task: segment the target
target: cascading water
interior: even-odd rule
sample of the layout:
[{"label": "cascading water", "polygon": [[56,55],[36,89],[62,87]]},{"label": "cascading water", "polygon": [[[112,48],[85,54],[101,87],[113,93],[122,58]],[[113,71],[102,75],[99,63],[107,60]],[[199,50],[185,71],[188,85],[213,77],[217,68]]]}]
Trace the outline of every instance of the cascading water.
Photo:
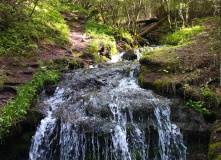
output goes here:
[{"label": "cascading water", "polygon": [[186,160],[186,148],[183,143],[183,138],[178,127],[170,122],[170,108],[167,103],[171,100],[156,95],[151,91],[140,88],[137,83],[137,77],[139,73],[139,63],[126,62],[113,64],[112,63],[100,64],[96,68],[72,70],[74,71],[64,74],[55,91],[54,95],[50,97],[43,95],[44,98],[38,106],[41,108],[48,108],[47,115],[42,121],[32,139],[32,143],[29,154],[29,159],[32,160],[68,159],[75,160],[147,160]]}]

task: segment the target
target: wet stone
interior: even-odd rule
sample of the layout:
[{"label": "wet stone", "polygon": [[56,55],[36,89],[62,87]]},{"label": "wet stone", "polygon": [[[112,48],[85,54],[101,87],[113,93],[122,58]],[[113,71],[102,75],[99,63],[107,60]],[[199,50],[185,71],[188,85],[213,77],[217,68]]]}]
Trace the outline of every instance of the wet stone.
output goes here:
[{"label": "wet stone", "polygon": [[[163,160],[175,159],[184,160],[186,156],[186,148],[183,141],[183,136],[178,126],[185,116],[178,119],[175,114],[176,106],[180,106],[181,102],[172,100],[156,95],[151,91],[140,88],[137,82],[137,76],[139,73],[139,63],[125,62],[127,63],[103,63],[94,68],[73,70],[68,73],[64,73],[53,95],[49,96],[42,95],[42,101],[39,102],[39,109],[47,115],[41,122],[32,141],[32,145],[29,154],[30,159],[55,159],[54,155],[58,155],[59,159],[95,159],[99,160],[120,159],[124,160],[128,159],[135,160],[138,156],[141,159],[165,159]],[[185,111],[185,108],[180,110],[180,114]],[[170,115],[172,119],[173,122],[170,121]],[[51,141],[53,143],[44,143]]]}]

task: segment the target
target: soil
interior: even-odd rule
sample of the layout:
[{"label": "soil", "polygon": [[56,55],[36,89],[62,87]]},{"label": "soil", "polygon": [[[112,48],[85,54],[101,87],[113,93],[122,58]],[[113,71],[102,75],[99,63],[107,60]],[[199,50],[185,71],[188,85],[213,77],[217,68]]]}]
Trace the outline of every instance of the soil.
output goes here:
[{"label": "soil", "polygon": [[190,42],[184,45],[164,48],[156,52],[151,53],[147,56],[140,60],[144,66],[148,65],[154,67],[152,68],[155,72],[149,71],[151,72],[145,71],[146,73],[143,72],[143,78],[152,83],[157,80],[164,81],[166,76],[172,83],[181,83],[178,85],[184,84],[186,80],[191,80],[189,83],[193,89],[193,90],[201,85],[211,84],[210,88],[218,95],[221,96],[221,88],[219,84],[220,80],[220,60],[221,58],[219,53],[221,53],[220,40],[219,36],[217,36],[218,28],[217,19],[210,19],[205,21],[205,31],[197,35],[190,40]]},{"label": "soil", "polygon": [[27,57],[6,57],[0,56],[0,77],[3,84],[0,84],[0,108],[7,104],[9,100],[15,98],[17,89],[21,85],[25,84],[26,81],[30,81],[33,77],[33,73],[39,70],[40,64],[51,60],[55,60],[61,58],[73,59],[74,58],[80,59],[84,64],[85,67],[93,63],[92,57],[88,56],[79,56],[79,52],[85,52],[92,40],[88,38],[84,35],[85,32],[84,27],[87,22],[86,15],[80,13],[76,13],[71,11],[67,11],[61,14],[67,22],[69,26],[70,30],[70,42],[69,46],[61,47],[49,44],[45,44],[39,43],[38,48],[35,55]]},{"label": "soil", "polygon": [[[220,37],[218,33],[219,24],[216,18],[205,20],[205,31],[195,36],[186,44],[172,47],[165,47],[161,49],[150,52],[140,60],[141,66],[141,73],[139,79],[141,86],[147,89],[151,89],[159,94],[166,96],[181,96],[181,98],[187,100],[200,101],[204,102],[204,107],[210,111],[210,114],[204,116],[205,121],[211,124],[218,119],[220,125],[221,113],[221,88],[220,81],[221,83],[220,74],[221,54]],[[215,158],[219,155],[221,155],[220,142],[210,142],[211,144],[209,148],[209,156]],[[195,160],[196,159],[208,160],[207,150],[203,151],[200,149],[189,154],[187,158]],[[216,130],[212,129],[211,139],[220,134]],[[159,33],[159,30],[154,30],[151,35]]]}]

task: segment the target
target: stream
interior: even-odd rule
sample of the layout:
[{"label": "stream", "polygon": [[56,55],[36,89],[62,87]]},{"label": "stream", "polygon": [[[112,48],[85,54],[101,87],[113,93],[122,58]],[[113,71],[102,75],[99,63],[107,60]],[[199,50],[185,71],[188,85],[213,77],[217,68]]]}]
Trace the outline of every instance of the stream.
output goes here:
[{"label": "stream", "polygon": [[176,124],[171,122],[171,105],[173,101],[167,98],[158,95],[149,90],[140,88],[137,81],[139,75],[140,65],[138,62],[117,62],[122,55],[120,55],[112,61],[118,63],[102,63],[90,68],[72,70],[62,75],[61,80],[52,93],[43,92],[41,100],[37,106],[44,113],[45,117],[39,125],[35,134],[32,138],[32,142],[29,154],[29,160],[52,160],[56,159],[65,160],[186,160],[186,152],[187,148],[184,143],[183,136],[179,128]]}]

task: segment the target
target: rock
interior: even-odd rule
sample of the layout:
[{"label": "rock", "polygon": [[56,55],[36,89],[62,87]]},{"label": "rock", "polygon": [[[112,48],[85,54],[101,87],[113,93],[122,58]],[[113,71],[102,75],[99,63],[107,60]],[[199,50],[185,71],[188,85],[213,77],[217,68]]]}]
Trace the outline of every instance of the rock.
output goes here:
[{"label": "rock", "polygon": [[137,55],[135,54],[134,50],[127,50],[129,51],[125,51],[125,53],[124,53],[122,58],[126,60],[132,60],[137,59]]},{"label": "rock", "polygon": [[[210,130],[210,125],[208,125],[200,114],[191,108],[184,105],[183,105],[181,101],[177,99],[171,99],[169,106],[170,106],[171,110],[171,121],[177,125],[180,129],[183,134],[183,137],[186,144],[185,144],[188,149],[187,152],[187,159],[198,159],[203,156],[203,157],[207,157],[209,138],[210,140],[210,135],[211,131]],[[191,148],[195,147],[194,148],[194,149]]]},{"label": "rock", "polygon": [[205,121],[200,115],[200,114],[191,108],[184,105],[179,101],[181,100],[176,99],[172,99],[171,102],[171,106],[170,104],[171,110],[171,120],[175,122],[183,131],[190,132],[206,132],[210,133],[210,128],[208,124]]},{"label": "rock", "polygon": [[54,94],[56,87],[55,85],[49,85],[51,86],[47,86],[45,89],[46,94],[50,96],[52,96]]},{"label": "rock", "polygon": [[218,120],[213,124],[212,131],[210,138],[209,151],[208,156],[209,160],[212,160],[217,159],[217,160],[221,158],[221,140],[220,142],[221,136],[221,120]]}]

